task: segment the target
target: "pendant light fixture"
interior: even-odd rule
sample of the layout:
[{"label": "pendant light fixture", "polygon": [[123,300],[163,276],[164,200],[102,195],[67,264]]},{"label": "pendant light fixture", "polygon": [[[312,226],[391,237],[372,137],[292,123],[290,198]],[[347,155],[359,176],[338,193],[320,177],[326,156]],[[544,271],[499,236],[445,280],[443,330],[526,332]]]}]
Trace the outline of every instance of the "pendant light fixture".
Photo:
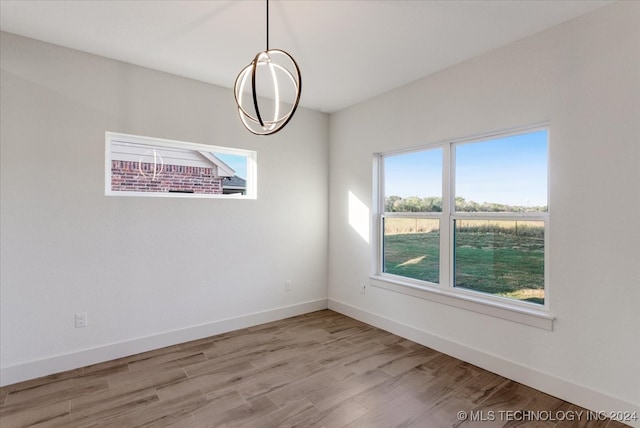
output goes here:
[{"label": "pendant light fixture", "polygon": [[[295,60],[284,50],[269,48],[269,0],[266,0],[266,50],[258,53],[250,64],[241,71],[235,81],[234,92],[239,114],[243,125],[252,133],[258,135],[269,135],[278,132],[290,121],[297,108],[301,94],[301,76],[299,68]],[[251,92],[251,97],[244,91]]]}]

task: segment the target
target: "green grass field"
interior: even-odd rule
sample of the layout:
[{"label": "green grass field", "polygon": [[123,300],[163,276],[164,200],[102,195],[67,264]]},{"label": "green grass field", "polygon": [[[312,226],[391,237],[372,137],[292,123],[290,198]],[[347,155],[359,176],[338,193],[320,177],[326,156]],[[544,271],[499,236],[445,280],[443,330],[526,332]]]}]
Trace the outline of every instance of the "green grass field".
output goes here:
[{"label": "green grass field", "polygon": [[[455,236],[455,286],[477,291],[540,304],[544,304],[544,245],[543,228],[533,224],[521,225],[517,235],[515,228],[504,224],[488,226],[475,220],[467,220],[464,227],[458,227]],[[439,282],[439,234],[437,230],[424,233],[394,233],[386,231],[384,241],[384,272],[436,283]]]},{"label": "green grass field", "polygon": [[414,233],[385,235],[384,242],[384,271],[388,273],[431,282],[435,283],[439,283],[439,232],[431,232],[427,233]]}]

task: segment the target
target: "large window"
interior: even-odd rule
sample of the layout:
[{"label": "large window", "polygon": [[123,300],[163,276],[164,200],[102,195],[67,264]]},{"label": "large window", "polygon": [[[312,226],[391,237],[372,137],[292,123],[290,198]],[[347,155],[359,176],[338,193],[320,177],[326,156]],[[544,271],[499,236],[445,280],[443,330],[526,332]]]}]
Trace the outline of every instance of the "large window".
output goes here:
[{"label": "large window", "polygon": [[139,196],[159,196],[221,198],[247,198],[252,199],[256,197],[256,153],[253,151],[137,136],[106,132],[106,158],[105,191],[106,195]]},{"label": "large window", "polygon": [[379,165],[380,177],[380,246],[378,276],[390,281],[446,292],[452,295],[469,296],[476,300],[534,308],[546,307],[545,242],[549,216],[547,186],[548,128],[536,128],[520,132],[439,144],[412,151],[380,155]]}]

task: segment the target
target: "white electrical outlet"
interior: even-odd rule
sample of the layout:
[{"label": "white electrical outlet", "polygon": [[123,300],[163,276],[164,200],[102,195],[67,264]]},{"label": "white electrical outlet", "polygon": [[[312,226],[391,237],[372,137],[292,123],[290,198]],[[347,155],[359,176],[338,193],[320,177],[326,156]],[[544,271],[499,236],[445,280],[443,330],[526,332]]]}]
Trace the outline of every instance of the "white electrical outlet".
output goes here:
[{"label": "white electrical outlet", "polygon": [[365,283],[361,283],[360,286],[360,294],[363,294],[364,296],[366,288],[366,284]]},{"label": "white electrical outlet", "polygon": [[286,280],[285,283],[285,291],[291,291],[291,280]]},{"label": "white electrical outlet", "polygon": [[87,313],[76,313],[75,316],[75,328],[80,328],[87,327],[88,323],[87,317]]}]

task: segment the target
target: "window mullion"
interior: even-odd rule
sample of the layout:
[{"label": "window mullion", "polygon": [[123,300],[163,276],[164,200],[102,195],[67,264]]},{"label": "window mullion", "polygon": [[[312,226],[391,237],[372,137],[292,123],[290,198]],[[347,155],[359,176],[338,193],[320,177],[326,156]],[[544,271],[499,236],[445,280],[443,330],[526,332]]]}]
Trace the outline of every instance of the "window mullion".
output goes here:
[{"label": "window mullion", "polygon": [[451,215],[452,211],[451,194],[453,188],[452,177],[453,177],[452,162],[451,144],[443,144],[442,174],[442,213],[440,221],[440,284],[447,288],[452,288],[453,283],[451,279],[451,256],[450,252],[451,246]]},{"label": "window mullion", "polygon": [[384,163],[382,155],[375,156],[374,175],[377,180],[376,185],[378,203],[376,217],[377,225],[377,238],[375,243],[376,259],[376,264],[374,268],[377,273],[384,273],[384,229],[385,207],[385,178]]}]

